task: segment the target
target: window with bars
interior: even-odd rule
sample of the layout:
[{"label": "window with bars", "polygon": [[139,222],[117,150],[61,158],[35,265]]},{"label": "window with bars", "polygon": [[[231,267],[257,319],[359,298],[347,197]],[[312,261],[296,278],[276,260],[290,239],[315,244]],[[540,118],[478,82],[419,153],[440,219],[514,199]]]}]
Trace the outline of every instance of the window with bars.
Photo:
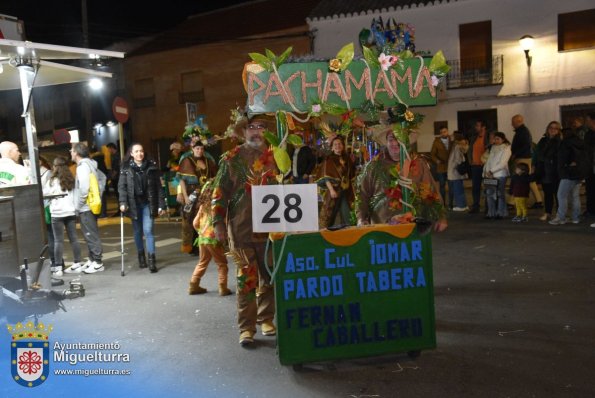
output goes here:
[{"label": "window with bars", "polygon": [[134,93],[133,104],[135,108],[140,108],[151,107],[155,106],[155,96],[154,79],[152,78],[137,79],[134,84]]},{"label": "window with bars", "polygon": [[203,75],[202,71],[192,71],[180,74],[181,82],[181,90],[179,94],[179,103],[181,104],[189,102],[194,103],[201,102],[205,100],[204,92],[203,79]]}]

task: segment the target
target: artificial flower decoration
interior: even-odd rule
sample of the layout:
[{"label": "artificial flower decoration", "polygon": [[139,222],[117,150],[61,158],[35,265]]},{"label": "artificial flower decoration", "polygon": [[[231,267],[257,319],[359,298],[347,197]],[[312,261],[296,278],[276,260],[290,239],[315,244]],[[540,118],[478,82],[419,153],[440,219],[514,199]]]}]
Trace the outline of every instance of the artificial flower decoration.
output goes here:
[{"label": "artificial flower decoration", "polygon": [[342,63],[340,59],[334,58],[329,61],[329,70],[333,71],[334,72],[340,72],[341,70]]},{"label": "artificial flower decoration", "polygon": [[[389,122],[397,124],[399,126],[400,130],[404,130],[404,133],[408,133],[417,128],[419,124],[423,121],[424,115],[410,111],[406,104],[399,104],[394,107],[387,109],[389,117]],[[398,132],[395,130],[396,134]]]},{"label": "artificial flower decoration", "polygon": [[407,213],[399,214],[394,216],[389,220],[388,224],[392,225],[403,224],[409,224],[415,222],[416,218],[412,213],[413,212],[405,212]]},{"label": "artificial flower decoration", "polygon": [[400,211],[403,207],[401,202],[402,198],[402,190],[400,186],[396,185],[397,186],[390,187],[385,190],[385,193],[388,199],[388,205],[391,209]]},{"label": "artificial flower decoration", "polygon": [[387,70],[398,62],[398,57],[391,55],[386,55],[385,53],[381,53],[378,58],[378,61],[382,70],[387,71]]},{"label": "artificial flower decoration", "polygon": [[434,86],[438,86],[439,81],[447,75],[451,68],[447,63],[444,55],[442,51],[438,51],[432,58],[429,66],[429,70],[431,74],[432,83]]},{"label": "artificial flower decoration", "polygon": [[334,72],[339,73],[347,69],[349,65],[352,61],[354,56],[354,47],[353,43],[349,43],[342,48],[337,54],[337,56],[329,61],[329,70]]},{"label": "artificial flower decoration", "polygon": [[380,16],[378,19],[374,18],[371,23],[370,29],[363,29],[359,35],[359,42],[363,48],[374,48],[379,52],[387,54],[398,54],[406,52],[415,53],[415,28],[411,24],[399,22],[398,24],[394,18],[389,18],[386,24]]},{"label": "artificial flower decoration", "polygon": [[183,140],[188,143],[199,140],[206,146],[212,145],[216,142],[218,138],[213,135],[204,121],[204,116],[199,116],[193,123],[189,123],[186,127],[182,137]]}]

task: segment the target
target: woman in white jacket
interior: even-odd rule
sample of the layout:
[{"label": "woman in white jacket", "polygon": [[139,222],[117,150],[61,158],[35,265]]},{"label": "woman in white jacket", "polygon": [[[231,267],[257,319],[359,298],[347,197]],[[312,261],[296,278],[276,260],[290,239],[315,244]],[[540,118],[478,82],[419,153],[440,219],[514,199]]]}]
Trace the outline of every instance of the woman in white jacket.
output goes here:
[{"label": "woman in white jacket", "polygon": [[504,133],[500,132],[496,132],[493,137],[493,141],[488,158],[483,169],[483,178],[497,179],[498,183],[496,187],[492,186],[486,186],[486,195],[488,207],[486,218],[491,219],[501,219],[508,216],[506,200],[505,199],[505,188],[507,177],[510,175],[508,165],[509,160],[511,156],[511,146]]},{"label": "woman in white jacket", "polygon": [[66,159],[62,157],[55,157],[51,174],[49,181],[43,187],[43,191],[44,195],[66,195],[62,197],[51,199],[49,204],[50,208],[52,227],[54,238],[54,244],[55,272],[52,273],[56,276],[61,276],[64,268],[63,260],[64,232],[65,227],[73,252],[74,265],[80,265],[81,261],[81,248],[77,238],[75,208],[73,191],[75,183],[74,178],[67,165]]}]

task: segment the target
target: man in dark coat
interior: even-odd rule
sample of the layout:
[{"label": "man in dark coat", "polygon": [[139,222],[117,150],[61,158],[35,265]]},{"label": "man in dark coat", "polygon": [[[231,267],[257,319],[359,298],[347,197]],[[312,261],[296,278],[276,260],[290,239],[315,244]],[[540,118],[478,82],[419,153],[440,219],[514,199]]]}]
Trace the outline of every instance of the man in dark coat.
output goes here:
[{"label": "man in dark coat", "polygon": [[[585,180],[586,190],[586,215],[591,216],[595,216],[595,112],[591,112],[587,114],[585,126],[589,129],[585,132],[584,139],[590,168]],[[592,227],[595,227],[593,223]]]},{"label": "man in dark coat", "polygon": [[[291,167],[292,180],[294,184],[305,184],[309,183],[310,177],[316,165],[316,157],[310,147],[305,144],[300,145],[296,145],[295,149],[292,156],[292,169]],[[302,132],[296,132],[296,134],[304,138]]]},{"label": "man in dark coat", "polygon": [[584,166],[587,156],[583,140],[579,138],[573,130],[569,129],[563,129],[562,134],[563,138],[558,151],[558,171],[561,178],[557,194],[558,206],[557,216],[549,222],[549,224],[556,225],[566,224],[566,213],[568,209],[568,197],[571,196],[572,204],[572,217],[571,222],[577,225],[580,221],[581,209],[580,198],[579,194],[581,181],[585,178],[586,174],[584,170]]},{"label": "man in dark coat", "polygon": [[475,213],[479,212],[481,193],[483,169],[484,161],[482,160],[482,156],[487,150],[489,143],[489,139],[487,131],[487,123],[483,120],[478,120],[474,126],[475,133],[471,135],[469,142],[469,147],[467,157],[470,165],[472,188],[472,195],[473,201],[469,213]]},{"label": "man in dark coat", "polygon": [[[529,169],[529,173],[533,174],[531,157],[532,153],[532,137],[530,131],[524,124],[524,119],[522,115],[518,114],[514,116],[513,115],[511,123],[515,133],[512,142],[511,150],[512,152],[511,160],[513,160],[515,164],[520,163],[526,164]],[[531,191],[535,198],[535,202],[531,208],[534,209],[543,208],[542,196],[534,180],[530,184]]]}]

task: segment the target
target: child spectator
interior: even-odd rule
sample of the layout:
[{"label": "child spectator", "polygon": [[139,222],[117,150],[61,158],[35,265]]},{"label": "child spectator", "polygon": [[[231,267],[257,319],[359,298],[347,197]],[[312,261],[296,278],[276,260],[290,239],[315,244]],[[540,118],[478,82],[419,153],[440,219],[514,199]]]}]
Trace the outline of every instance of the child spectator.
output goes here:
[{"label": "child spectator", "polygon": [[520,222],[528,222],[527,213],[527,202],[529,197],[531,177],[529,175],[529,169],[527,165],[523,163],[517,163],[515,167],[515,171],[511,179],[509,193],[513,196],[516,208],[516,216],[512,218],[512,222],[518,223]]},{"label": "child spectator", "polygon": [[199,259],[191,278],[188,291],[190,295],[207,293],[206,289],[200,286],[200,280],[204,275],[211,259],[213,258],[218,267],[219,296],[224,296],[231,295],[231,290],[227,287],[228,271],[228,265],[224,250],[223,244],[216,239],[211,212],[211,198],[213,190],[211,182],[207,182],[203,187],[199,200],[199,209],[193,221],[193,227],[197,230],[198,234]]},{"label": "child spectator", "polygon": [[497,185],[487,185],[484,179],[484,187],[488,187],[487,191],[491,192],[486,196],[488,210],[486,216],[487,219],[493,219],[498,220],[507,217],[508,213],[505,198],[506,188],[506,181],[509,175],[508,163],[511,156],[511,146],[507,139],[505,134],[501,132],[495,132],[493,136],[493,142],[490,148],[488,157],[483,170],[482,177],[485,179],[497,179]]},{"label": "child spectator", "polygon": [[458,166],[466,161],[466,157],[465,155],[469,148],[469,144],[467,139],[462,138],[457,141],[456,142],[455,146],[450,153],[448,161],[447,174],[449,190],[452,188],[454,199],[454,204],[453,211],[462,212],[468,211],[467,203],[463,183],[468,176],[468,172],[464,170],[459,170]]}]

